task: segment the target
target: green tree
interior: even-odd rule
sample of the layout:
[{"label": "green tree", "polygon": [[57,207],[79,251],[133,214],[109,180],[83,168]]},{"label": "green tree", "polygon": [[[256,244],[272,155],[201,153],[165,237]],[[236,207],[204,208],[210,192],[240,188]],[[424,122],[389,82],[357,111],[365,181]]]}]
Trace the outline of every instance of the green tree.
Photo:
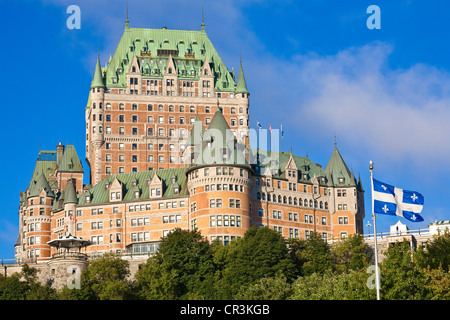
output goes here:
[{"label": "green tree", "polygon": [[283,274],[289,283],[297,275],[295,266],[290,257],[286,242],[281,235],[273,230],[266,227],[260,228],[253,227],[248,230],[243,237],[228,245],[225,254],[226,260],[221,279],[216,279],[216,283],[220,288],[219,295],[221,299],[232,299],[241,288],[254,284],[260,279],[268,277],[272,277],[279,273]]},{"label": "green tree", "polygon": [[331,270],[333,265],[329,246],[323,238],[317,233],[312,232],[308,238],[309,239],[289,239],[290,254],[292,261],[294,261],[300,274],[304,276],[316,273],[323,273],[327,270]]},{"label": "green tree", "polygon": [[380,273],[381,287],[380,294],[382,299],[393,300],[402,300],[429,299],[428,291],[425,285],[426,281],[426,275],[415,260],[414,251],[409,242],[405,240],[405,241],[392,244],[385,253],[385,257],[380,265]]},{"label": "green tree", "polygon": [[364,241],[363,236],[359,235],[351,235],[348,237],[340,240],[332,245],[330,251],[331,256],[333,263],[334,269],[339,272],[346,272],[349,270],[358,270],[367,268],[371,259],[371,252],[368,246]]},{"label": "green tree", "polygon": [[376,298],[376,294],[375,290],[370,290],[366,284],[368,276],[364,270],[351,270],[347,272],[341,273],[334,272],[330,270],[327,270],[323,273],[314,273],[310,275],[298,278],[292,285],[293,291],[291,298],[293,300],[371,300]]},{"label": "green tree", "polygon": [[14,273],[14,274],[5,278],[1,277],[0,280],[0,300],[25,300],[27,292],[29,288],[25,282],[20,281],[21,277],[20,273]]},{"label": "green tree", "polygon": [[427,243],[426,248],[419,247],[418,251],[417,260],[420,266],[424,268],[430,267],[432,269],[438,269],[439,267],[445,270],[449,270],[450,264],[450,233],[448,229],[446,229],[445,232],[434,235],[432,239]]},{"label": "green tree", "polygon": [[286,278],[283,274],[279,273],[274,277],[262,278],[254,284],[240,289],[240,290],[235,297],[235,299],[242,300],[287,300],[291,296],[292,292],[292,285],[288,283]]},{"label": "green tree", "polygon": [[425,285],[427,289],[430,293],[430,300],[450,300],[450,273],[446,271],[440,267],[436,269],[432,269],[428,266],[424,271],[428,277]]},{"label": "green tree", "polygon": [[161,241],[158,252],[151,258],[147,262],[136,274],[136,284],[143,298],[150,299],[196,299],[207,298],[208,292],[207,288],[211,285],[215,269],[212,254],[209,243],[198,231],[190,231],[184,230],[177,228]]}]

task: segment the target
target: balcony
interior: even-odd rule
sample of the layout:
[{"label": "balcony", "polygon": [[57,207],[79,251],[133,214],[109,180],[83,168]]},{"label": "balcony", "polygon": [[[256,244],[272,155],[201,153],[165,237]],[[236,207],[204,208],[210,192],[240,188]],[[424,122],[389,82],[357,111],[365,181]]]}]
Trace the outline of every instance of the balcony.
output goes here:
[{"label": "balcony", "polygon": [[80,260],[87,261],[88,257],[89,256],[85,253],[75,252],[71,252],[63,251],[65,252],[57,253],[53,254],[51,258],[53,260],[57,259],[62,260]]}]

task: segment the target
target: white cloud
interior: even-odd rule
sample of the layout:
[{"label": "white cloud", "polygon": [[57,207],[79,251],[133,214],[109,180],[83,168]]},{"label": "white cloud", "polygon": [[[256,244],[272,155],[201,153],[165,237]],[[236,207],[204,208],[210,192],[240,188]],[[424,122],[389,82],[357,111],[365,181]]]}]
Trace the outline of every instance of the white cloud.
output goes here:
[{"label": "white cloud", "polygon": [[[283,108],[283,114],[274,114],[271,118],[284,117],[285,124],[296,130],[299,136],[314,133],[314,137],[331,137],[337,134],[340,139],[356,146],[354,152],[370,152],[381,157],[386,156],[388,161],[408,161],[420,166],[427,164],[427,170],[432,166],[440,169],[450,156],[450,107],[450,74],[427,65],[419,64],[403,70],[391,70],[388,63],[393,47],[384,43],[372,43],[364,46],[346,49],[332,56],[318,56],[314,54],[294,57],[291,61],[283,61],[271,58],[269,63],[262,60],[251,61],[252,78],[258,80],[252,87],[265,97],[255,97],[262,105],[257,108],[268,113],[275,104]],[[285,114],[291,114],[287,120]]]}]

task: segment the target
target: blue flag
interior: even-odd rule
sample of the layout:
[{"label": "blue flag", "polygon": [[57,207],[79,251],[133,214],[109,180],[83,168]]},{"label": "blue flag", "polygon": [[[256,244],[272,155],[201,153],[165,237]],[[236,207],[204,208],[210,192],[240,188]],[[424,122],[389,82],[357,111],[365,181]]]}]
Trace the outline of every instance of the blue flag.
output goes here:
[{"label": "blue flag", "polygon": [[420,214],[423,208],[424,198],[422,194],[414,191],[404,190],[379,181],[373,178],[372,185],[372,197],[374,212],[375,213],[400,216],[405,218],[413,222],[420,222],[424,221],[423,217]]},{"label": "blue flag", "polygon": [[262,128],[262,127],[259,121],[257,121],[257,124],[258,128]]}]

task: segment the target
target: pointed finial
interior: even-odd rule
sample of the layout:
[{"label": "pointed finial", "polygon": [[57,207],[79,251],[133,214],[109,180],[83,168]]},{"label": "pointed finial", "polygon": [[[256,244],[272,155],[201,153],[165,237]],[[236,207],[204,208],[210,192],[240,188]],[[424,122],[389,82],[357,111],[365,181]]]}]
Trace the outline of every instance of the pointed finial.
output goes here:
[{"label": "pointed finial", "polygon": [[203,31],[205,30],[204,17],[204,12],[203,3],[202,5],[202,19],[201,30]]},{"label": "pointed finial", "polygon": [[336,134],[334,137],[334,144],[336,148],[337,145],[336,138]]},{"label": "pointed finial", "polygon": [[129,29],[129,25],[128,14],[128,0],[127,0],[126,5],[126,18],[125,25],[125,29]]}]

